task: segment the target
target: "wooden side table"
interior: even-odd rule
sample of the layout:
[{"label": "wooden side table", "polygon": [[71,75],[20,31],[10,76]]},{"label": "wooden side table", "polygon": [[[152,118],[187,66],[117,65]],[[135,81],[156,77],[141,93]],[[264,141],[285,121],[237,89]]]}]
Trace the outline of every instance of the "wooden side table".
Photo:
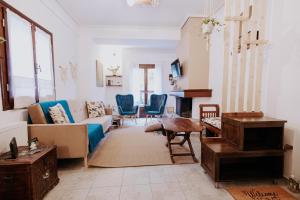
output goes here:
[{"label": "wooden side table", "polygon": [[120,127],[121,125],[121,117],[117,116],[113,116],[112,120],[112,124],[111,127],[116,128]]},{"label": "wooden side table", "polygon": [[[56,146],[50,147],[41,147],[41,151],[37,153],[31,155],[27,154],[22,156],[20,156],[16,159],[3,159],[6,155],[2,155],[0,159],[0,199],[11,199],[34,200],[42,200],[46,193],[51,190],[54,186],[58,184],[59,180],[57,172],[57,159]],[[28,151],[28,147],[19,147],[19,153],[21,152]]]}]

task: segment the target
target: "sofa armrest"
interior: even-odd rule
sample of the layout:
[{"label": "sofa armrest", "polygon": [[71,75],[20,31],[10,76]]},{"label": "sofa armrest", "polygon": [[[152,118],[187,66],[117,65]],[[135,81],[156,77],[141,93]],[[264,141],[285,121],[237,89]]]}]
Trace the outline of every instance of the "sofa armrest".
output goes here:
[{"label": "sofa armrest", "polygon": [[86,124],[78,124],[38,124],[28,125],[28,129],[29,139],[37,137],[41,145],[56,145],[57,147],[58,158],[87,158],[88,152],[88,128]]}]

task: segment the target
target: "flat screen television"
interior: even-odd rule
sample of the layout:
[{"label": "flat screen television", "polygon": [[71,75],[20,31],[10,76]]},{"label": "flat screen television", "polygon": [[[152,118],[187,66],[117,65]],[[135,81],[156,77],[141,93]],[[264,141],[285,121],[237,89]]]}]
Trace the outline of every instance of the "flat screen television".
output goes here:
[{"label": "flat screen television", "polygon": [[172,76],[175,78],[180,77],[182,76],[180,62],[178,58],[177,60],[176,60],[171,64],[171,68]]}]

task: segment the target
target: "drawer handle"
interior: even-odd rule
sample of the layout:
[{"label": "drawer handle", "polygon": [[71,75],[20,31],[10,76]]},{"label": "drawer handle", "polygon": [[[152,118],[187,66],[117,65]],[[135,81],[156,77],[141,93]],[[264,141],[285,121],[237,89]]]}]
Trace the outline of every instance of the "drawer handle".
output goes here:
[{"label": "drawer handle", "polygon": [[43,175],[43,179],[48,179],[50,175],[49,171],[47,170],[45,174]]}]

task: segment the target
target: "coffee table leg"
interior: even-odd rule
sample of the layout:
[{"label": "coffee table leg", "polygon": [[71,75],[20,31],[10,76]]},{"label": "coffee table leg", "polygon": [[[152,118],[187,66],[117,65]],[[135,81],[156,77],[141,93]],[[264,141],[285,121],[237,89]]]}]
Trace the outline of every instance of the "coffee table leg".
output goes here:
[{"label": "coffee table leg", "polygon": [[190,140],[190,136],[191,132],[186,132],[186,139],[188,143],[190,150],[192,156],[194,161],[197,162],[198,162],[198,160],[195,156],[195,154]]},{"label": "coffee table leg", "polygon": [[187,135],[186,133],[183,139],[180,143],[179,145],[183,146],[184,144],[187,140]]},{"label": "coffee table leg", "polygon": [[171,143],[172,137],[171,132],[167,131],[166,130],[167,140],[167,146],[169,149],[170,156],[172,163],[175,163],[173,156],[172,148],[171,147]]}]

